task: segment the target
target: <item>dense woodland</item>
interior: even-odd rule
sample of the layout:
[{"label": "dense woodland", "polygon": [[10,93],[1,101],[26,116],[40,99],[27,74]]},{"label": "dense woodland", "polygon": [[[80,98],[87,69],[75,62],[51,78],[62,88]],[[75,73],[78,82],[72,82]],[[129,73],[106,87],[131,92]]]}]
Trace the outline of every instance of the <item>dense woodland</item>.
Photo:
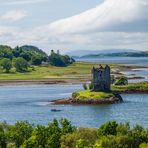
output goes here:
[{"label": "dense woodland", "polygon": [[27,45],[19,47],[12,48],[9,46],[0,45],[0,65],[4,72],[9,73],[13,67],[18,72],[27,72],[29,67],[33,65],[51,65],[55,66],[64,67],[69,65],[76,61],[67,55],[62,55],[58,52],[59,53],[55,53],[52,49],[52,51],[50,55],[48,55],[40,49],[36,47],[32,46],[27,46]]},{"label": "dense woodland", "polygon": [[137,125],[131,128],[129,124],[130,123],[121,124],[123,123],[118,123],[115,121],[111,121],[104,124],[98,128],[77,128],[70,123],[67,119],[62,119],[58,122],[55,118],[54,120],[47,125],[48,126],[38,125],[36,126],[31,124],[26,121],[20,121],[15,124],[16,125],[9,125],[6,123],[0,123],[0,147],[3,148],[147,148],[148,146],[148,129],[144,128],[141,126]]}]

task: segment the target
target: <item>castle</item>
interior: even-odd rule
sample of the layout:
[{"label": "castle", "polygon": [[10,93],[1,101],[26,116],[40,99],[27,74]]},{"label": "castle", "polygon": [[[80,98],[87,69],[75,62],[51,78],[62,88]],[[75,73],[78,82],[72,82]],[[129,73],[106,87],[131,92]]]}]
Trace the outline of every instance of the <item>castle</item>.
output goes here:
[{"label": "castle", "polygon": [[105,68],[100,65],[100,68],[97,68],[93,67],[92,72],[92,79],[93,91],[110,91],[111,80],[110,75],[110,68],[107,64],[105,67]]}]

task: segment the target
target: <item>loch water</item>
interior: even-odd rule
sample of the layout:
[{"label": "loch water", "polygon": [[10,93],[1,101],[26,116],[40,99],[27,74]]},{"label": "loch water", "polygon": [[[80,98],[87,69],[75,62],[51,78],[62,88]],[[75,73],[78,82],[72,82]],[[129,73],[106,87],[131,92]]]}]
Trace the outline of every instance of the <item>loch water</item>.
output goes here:
[{"label": "loch water", "polygon": [[76,61],[89,62],[103,64],[109,64],[107,63],[114,64],[128,64],[135,65],[144,66],[148,66],[148,57],[93,57],[95,58],[89,57],[91,58],[87,57],[85,59],[85,57],[83,58],[76,58]]},{"label": "loch water", "polygon": [[[119,122],[130,122],[131,125],[139,124],[145,126],[143,127],[148,127],[148,94],[132,94],[122,95],[123,99],[124,99],[124,103],[119,104],[103,105],[95,105],[97,106],[89,105],[56,105],[56,106],[49,103],[50,100],[65,98],[70,97],[72,92],[82,89],[82,85],[25,85],[21,86],[0,86],[0,121],[6,121],[11,124],[12,124],[19,120],[27,120],[32,123],[37,124],[42,124],[46,125],[50,121],[51,121],[55,118],[59,119],[63,117],[68,119],[75,125],[81,127],[81,126],[86,127],[97,127],[109,120],[115,120]],[[57,109],[62,111],[56,112],[52,112],[51,109]]]}]

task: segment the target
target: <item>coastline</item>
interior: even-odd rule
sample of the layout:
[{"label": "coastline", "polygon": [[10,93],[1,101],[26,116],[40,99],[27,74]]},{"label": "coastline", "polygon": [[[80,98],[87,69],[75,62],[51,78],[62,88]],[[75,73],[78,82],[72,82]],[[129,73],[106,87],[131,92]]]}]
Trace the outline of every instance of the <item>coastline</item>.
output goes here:
[{"label": "coastline", "polygon": [[0,80],[0,86],[4,86],[17,85],[47,85],[51,84],[49,85],[56,84],[81,84],[87,81],[80,80],[82,81],[74,80]]},{"label": "coastline", "polygon": [[[88,80],[84,79],[65,79],[59,80],[61,79],[56,80],[52,79],[40,79],[36,80],[38,79],[33,80],[29,79],[27,80],[23,80],[19,79],[21,80],[17,79],[19,80],[0,80],[0,86],[4,86],[15,85],[42,85],[57,84],[80,84],[87,83],[91,80],[87,79]],[[134,78],[130,78],[128,79],[136,80],[145,79],[142,77],[137,77],[139,78],[135,77],[132,77]]]},{"label": "coastline", "polygon": [[104,98],[97,100],[92,99],[88,100],[90,99],[86,100],[83,100],[71,98],[65,99],[54,100],[50,101],[51,104],[56,105],[94,105],[109,104],[122,103],[123,101],[122,97],[118,94],[114,94],[116,95],[113,97],[108,98]]}]

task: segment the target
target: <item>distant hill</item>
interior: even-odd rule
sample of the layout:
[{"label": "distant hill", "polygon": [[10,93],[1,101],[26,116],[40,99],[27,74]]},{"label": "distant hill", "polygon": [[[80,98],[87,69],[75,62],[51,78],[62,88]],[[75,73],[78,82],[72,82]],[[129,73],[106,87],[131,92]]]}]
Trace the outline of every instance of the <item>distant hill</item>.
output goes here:
[{"label": "distant hill", "polygon": [[106,49],[102,50],[76,50],[68,52],[66,53],[71,56],[82,57],[83,56],[93,54],[91,55],[96,54],[94,55],[99,54],[106,54],[111,53],[109,54],[113,53],[117,53],[121,52],[119,53],[128,52],[137,52],[137,50],[129,49]]},{"label": "distant hill", "polygon": [[88,58],[103,57],[148,57],[148,51],[142,51],[140,52],[125,52],[111,53],[105,53],[95,54],[91,54],[83,56],[80,57],[83,58]]},{"label": "distant hill", "polygon": [[42,50],[37,47],[30,45],[24,45],[18,48],[20,48],[20,49],[27,52],[28,51],[34,53],[39,54],[43,56],[47,56],[47,54]]}]

